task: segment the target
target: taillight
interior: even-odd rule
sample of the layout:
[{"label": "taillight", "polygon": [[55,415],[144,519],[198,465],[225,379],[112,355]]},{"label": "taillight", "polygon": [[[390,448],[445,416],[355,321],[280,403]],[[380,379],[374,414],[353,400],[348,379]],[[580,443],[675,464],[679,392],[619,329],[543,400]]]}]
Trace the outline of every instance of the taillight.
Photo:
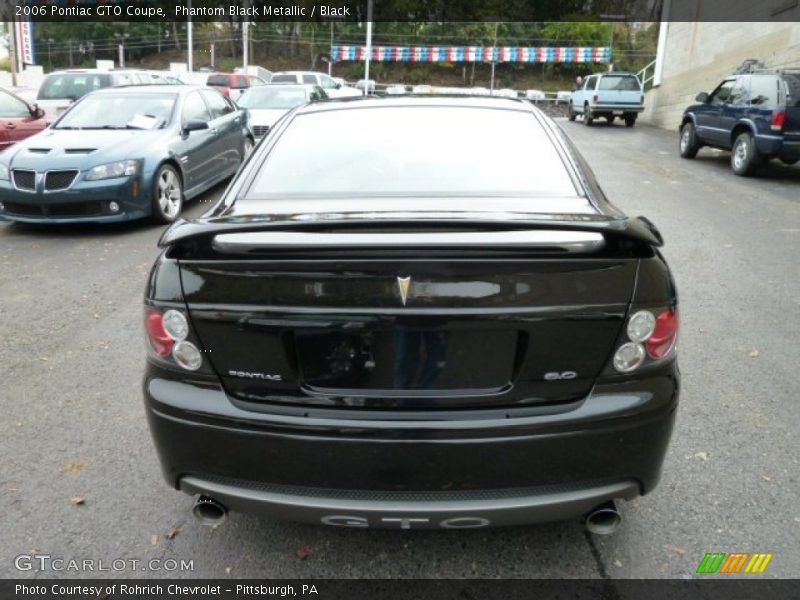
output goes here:
[{"label": "taillight", "polygon": [[786,119],[786,112],[783,110],[777,110],[773,112],[770,126],[773,131],[780,131],[784,127]]},{"label": "taillight", "polygon": [[654,331],[647,341],[646,347],[648,355],[652,358],[658,359],[666,357],[673,349],[677,337],[678,329],[678,315],[676,310],[668,310],[663,312],[657,317]]},{"label": "taillight", "polygon": [[663,311],[656,317],[654,313],[648,310],[640,310],[636,312],[629,318],[626,328],[626,333],[628,340],[617,349],[613,357],[612,363],[615,370],[622,373],[630,373],[646,362],[648,355],[653,361],[667,357],[674,347],[678,330],[678,316],[676,310],[669,309]]},{"label": "taillight", "polygon": [[174,345],[174,340],[167,332],[164,326],[163,317],[162,313],[158,310],[153,308],[147,308],[145,312],[145,327],[149,343],[154,352],[159,356],[164,357],[169,356]]},{"label": "taillight", "polygon": [[165,359],[170,358],[182,368],[193,371],[199,370],[203,363],[202,354],[195,344],[187,340],[190,331],[188,321],[182,312],[174,309],[169,309],[163,312],[153,307],[147,307],[145,313],[145,327],[149,343],[156,355]]}]

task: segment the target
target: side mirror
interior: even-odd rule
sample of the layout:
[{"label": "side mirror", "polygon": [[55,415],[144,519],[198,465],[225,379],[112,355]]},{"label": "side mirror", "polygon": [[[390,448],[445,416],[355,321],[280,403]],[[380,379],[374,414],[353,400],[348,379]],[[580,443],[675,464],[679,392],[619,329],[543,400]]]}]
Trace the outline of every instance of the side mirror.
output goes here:
[{"label": "side mirror", "polygon": [[36,119],[44,118],[45,114],[45,111],[37,105],[35,104],[30,106],[29,107],[29,111],[32,117]]},{"label": "side mirror", "polygon": [[709,98],[709,94],[706,92],[701,92],[696,96],[695,100],[698,102],[703,103],[707,103]]},{"label": "side mirror", "polygon": [[188,133],[188,132],[209,129],[209,125],[208,122],[202,119],[191,119],[184,125],[183,130]]}]

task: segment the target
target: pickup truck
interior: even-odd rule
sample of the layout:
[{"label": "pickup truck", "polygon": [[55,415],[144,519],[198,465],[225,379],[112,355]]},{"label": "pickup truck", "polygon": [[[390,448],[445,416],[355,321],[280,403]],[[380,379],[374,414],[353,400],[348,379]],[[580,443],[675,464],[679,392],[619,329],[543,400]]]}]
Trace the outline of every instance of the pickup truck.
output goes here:
[{"label": "pickup truck", "polygon": [[570,121],[574,121],[578,115],[583,115],[584,124],[590,126],[596,118],[603,117],[611,124],[617,116],[623,118],[626,126],[631,128],[635,124],[638,114],[644,110],[644,96],[641,82],[635,74],[620,72],[609,72],[591,75],[584,80],[579,88],[572,91],[568,108],[568,114]]}]

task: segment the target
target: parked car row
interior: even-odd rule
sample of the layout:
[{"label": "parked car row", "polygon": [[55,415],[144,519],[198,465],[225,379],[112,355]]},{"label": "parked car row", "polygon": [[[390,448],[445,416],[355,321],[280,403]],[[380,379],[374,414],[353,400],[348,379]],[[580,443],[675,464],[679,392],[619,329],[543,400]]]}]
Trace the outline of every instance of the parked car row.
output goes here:
[{"label": "parked car row", "polygon": [[164,86],[138,85],[123,88],[109,87],[91,92],[73,104],[47,129],[20,142],[0,153],[0,218],[13,221],[58,223],[73,222],[115,222],[148,217],[157,222],[168,223],[178,218],[184,202],[233,175],[251,151],[255,142],[247,111],[213,88],[182,85]]},{"label": "parked car row", "polygon": [[161,72],[122,69],[116,70],[86,69],[69,69],[48,74],[41,83],[36,98],[37,104],[49,114],[57,116],[64,112],[73,102],[90,92],[103,88],[136,85],[152,85],[181,84],[180,80],[169,74]]}]

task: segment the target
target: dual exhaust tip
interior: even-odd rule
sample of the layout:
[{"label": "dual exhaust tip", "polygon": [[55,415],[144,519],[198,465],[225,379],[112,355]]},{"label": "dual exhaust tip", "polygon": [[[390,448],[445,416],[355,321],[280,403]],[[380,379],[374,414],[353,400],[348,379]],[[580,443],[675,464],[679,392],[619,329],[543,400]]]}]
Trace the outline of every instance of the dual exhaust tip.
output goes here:
[{"label": "dual exhaust tip", "polygon": [[616,506],[615,502],[611,500],[594,508],[586,515],[584,524],[586,528],[590,533],[598,535],[609,535],[615,532],[622,522],[622,518]]},{"label": "dual exhaust tip", "polygon": [[207,526],[214,528],[220,525],[226,519],[228,511],[224,505],[212,498],[201,494],[196,501],[192,508],[192,514],[198,521]]},{"label": "dual exhaust tip", "polygon": [[[585,528],[591,533],[598,535],[609,535],[615,532],[622,522],[622,518],[613,500],[597,506],[585,516]],[[227,519],[228,510],[223,504],[208,496],[200,495],[197,499],[192,509],[192,513],[197,520],[203,524],[213,528],[218,526]]]}]

